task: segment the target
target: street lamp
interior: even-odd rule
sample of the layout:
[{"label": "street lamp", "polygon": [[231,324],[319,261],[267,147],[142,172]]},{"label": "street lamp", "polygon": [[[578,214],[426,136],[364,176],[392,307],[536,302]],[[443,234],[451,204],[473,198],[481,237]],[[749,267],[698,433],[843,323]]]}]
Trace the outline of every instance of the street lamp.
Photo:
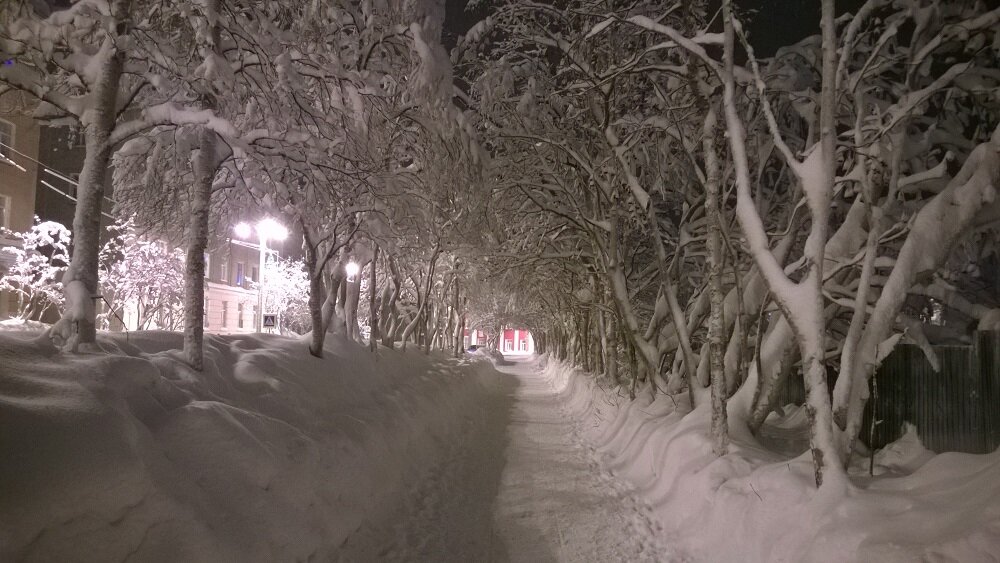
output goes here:
[{"label": "street lamp", "polygon": [[248,223],[242,222],[234,226],[234,231],[237,236],[241,238],[249,238],[252,233],[252,227]]},{"label": "street lamp", "polygon": [[[260,279],[256,280],[258,285],[258,298],[256,332],[263,332],[263,315],[264,273],[268,239],[281,241],[287,237],[288,232],[285,227],[273,219],[265,218],[257,223],[256,230],[259,240],[259,266],[258,275]],[[234,227],[234,231],[240,238],[249,238],[252,230],[250,225],[246,223],[239,223]]]},{"label": "street lamp", "polygon": [[360,266],[352,260],[346,264],[345,269],[347,276],[347,282],[355,282],[360,269]]}]

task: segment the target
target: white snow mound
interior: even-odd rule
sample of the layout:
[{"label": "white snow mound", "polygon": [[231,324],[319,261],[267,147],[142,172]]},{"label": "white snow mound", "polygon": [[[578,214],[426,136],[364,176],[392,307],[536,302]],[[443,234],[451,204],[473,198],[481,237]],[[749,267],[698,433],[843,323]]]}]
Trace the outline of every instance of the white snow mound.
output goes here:
[{"label": "white snow mound", "polygon": [[330,338],[323,360],[309,355],[303,342],[283,337],[206,336],[206,370],[198,374],[180,361],[181,334],[144,331],[125,336],[101,336],[106,354],[61,354],[43,339],[23,340],[24,333],[0,333],[0,561],[50,562],[57,561],[232,562],[329,561],[350,533],[392,506],[393,498],[431,462],[477,408],[480,367],[382,349],[377,359],[362,347]]},{"label": "white snow mound", "polygon": [[[911,431],[875,455],[876,475],[869,478],[865,458],[863,474],[853,474],[848,489],[816,491],[810,452],[790,457],[766,448],[736,424],[730,423],[730,452],[721,458],[713,454],[710,432],[710,410],[707,404],[690,411],[687,393],[672,397],[660,394],[653,400],[647,386],[631,402],[625,390],[587,375],[558,360],[542,357],[543,374],[557,390],[600,457],[605,468],[633,485],[636,495],[648,501],[671,541],[696,561],[787,562],[909,562],[913,561],[1000,562],[1000,451],[985,455],[928,452]],[[799,426],[801,413],[791,409],[774,427],[791,431]]]}]

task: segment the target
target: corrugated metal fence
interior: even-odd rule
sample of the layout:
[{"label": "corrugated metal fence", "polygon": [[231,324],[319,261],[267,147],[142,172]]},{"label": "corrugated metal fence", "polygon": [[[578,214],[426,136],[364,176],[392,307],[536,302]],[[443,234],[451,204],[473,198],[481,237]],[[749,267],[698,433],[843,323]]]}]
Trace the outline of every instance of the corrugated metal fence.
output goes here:
[{"label": "corrugated metal fence", "polygon": [[[974,334],[972,346],[932,346],[940,364],[941,371],[935,373],[919,346],[900,343],[881,365],[870,385],[871,395],[865,410],[861,434],[862,441],[878,449],[901,437],[904,421],[914,424],[925,447],[936,452],[953,451],[972,453],[989,453],[1000,447],[1000,331],[986,331]],[[791,378],[783,395],[788,399],[796,397],[800,403],[804,397],[801,378]],[[872,431],[872,420],[878,422]]]}]

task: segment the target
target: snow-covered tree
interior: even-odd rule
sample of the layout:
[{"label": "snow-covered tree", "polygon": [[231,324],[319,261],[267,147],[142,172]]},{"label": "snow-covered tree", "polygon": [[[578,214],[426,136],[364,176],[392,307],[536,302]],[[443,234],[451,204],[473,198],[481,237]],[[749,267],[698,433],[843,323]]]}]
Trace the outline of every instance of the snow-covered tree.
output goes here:
[{"label": "snow-covered tree", "polygon": [[79,126],[83,131],[86,155],[76,192],[77,202],[74,216],[72,257],[63,279],[66,306],[61,320],[52,329],[53,335],[74,345],[92,342],[96,339],[96,310],[92,301],[97,297],[100,242],[100,221],[107,173],[113,152],[129,139],[158,125],[201,125],[227,132],[227,124],[213,119],[213,114],[190,100],[189,91],[177,87],[175,66],[188,59],[181,50],[191,42],[174,42],[180,23],[187,20],[188,3],[161,3],[142,0],[79,0],[66,7],[22,0],[7,1],[0,12],[0,56],[13,63],[0,66],[0,86],[27,91],[41,100],[36,117]]},{"label": "snow-covered tree", "polygon": [[[837,482],[856,436],[871,373],[903,331],[916,340],[920,328],[904,311],[908,298],[918,295],[959,304],[970,292],[947,288],[932,272],[948,266],[948,253],[970,235],[987,241],[995,204],[985,187],[996,173],[990,147],[999,109],[986,92],[996,88],[996,50],[989,48],[1000,13],[981,4],[932,2],[904,5],[875,0],[835,19],[832,2],[825,2],[819,35],[782,49],[770,60],[756,59],[737,13],[725,3],[724,33],[710,32],[704,5],[598,4],[584,1],[557,6],[507,3],[460,42],[455,57],[472,69],[470,102],[483,118],[480,124],[499,166],[490,175],[498,221],[487,221],[500,249],[488,257],[514,269],[526,254],[534,279],[545,280],[546,291],[526,293],[552,316],[541,337],[559,355],[594,366],[589,342],[599,342],[604,365],[623,363],[632,376],[654,383],[661,374],[670,393],[686,385],[697,401],[702,386],[712,383],[713,411],[755,431],[773,408],[777,390],[800,369],[806,374],[817,481]],[[839,370],[834,394],[828,393],[827,374]],[[727,424],[721,416],[712,432],[721,438]],[[967,303],[960,307],[974,315],[983,310]],[[963,249],[983,261],[983,249]],[[626,339],[610,347],[613,334]],[[639,356],[638,372],[627,365]]]},{"label": "snow-covered tree", "polygon": [[34,224],[28,231],[19,234],[3,228],[0,232],[4,237],[20,241],[20,246],[4,246],[0,251],[10,256],[13,265],[0,277],[0,291],[8,291],[14,296],[13,311],[15,317],[22,320],[37,319],[47,311],[62,306],[62,275],[69,263],[70,231],[60,223],[49,221],[40,222],[36,216]]},{"label": "snow-covered tree", "polygon": [[[310,329],[309,308],[309,277],[303,260],[277,259],[269,257],[265,264],[261,282],[264,288],[264,311],[279,311],[281,329],[301,333]],[[250,283],[250,289],[259,291],[262,286],[255,281]]]},{"label": "snow-covered tree", "polygon": [[[172,247],[165,241],[148,238],[138,231],[133,220],[129,219],[108,228],[113,235],[102,248],[100,278],[102,293],[117,315],[123,317],[126,310],[134,310],[136,318],[136,329],[142,330],[154,327],[170,330],[180,329],[184,302],[184,255],[182,251]],[[101,322],[108,328],[114,315],[109,312],[102,315]]]}]

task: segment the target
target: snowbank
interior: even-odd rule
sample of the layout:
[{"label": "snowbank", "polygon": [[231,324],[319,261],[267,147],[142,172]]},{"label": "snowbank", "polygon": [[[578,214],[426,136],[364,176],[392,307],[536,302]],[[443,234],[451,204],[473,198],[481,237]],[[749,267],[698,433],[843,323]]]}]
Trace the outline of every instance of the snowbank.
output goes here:
[{"label": "snowbank", "polygon": [[0,561],[183,561],[187,562],[330,561],[337,547],[366,520],[391,509],[394,496],[433,462],[466,421],[479,415],[480,372],[493,371],[484,364],[461,365],[445,359],[381,349],[377,359],[360,346],[329,339],[324,360],[307,355],[305,342],[284,337],[206,336],[206,370],[192,373],[180,360],[181,334],[161,332],[132,332],[127,343],[124,336],[101,336],[102,354],[61,354],[42,340],[28,341],[31,333],[0,333]]},{"label": "snowbank", "polygon": [[[608,470],[625,479],[652,505],[656,517],[681,548],[692,554],[697,561],[795,562],[860,561],[898,562],[925,561],[1000,562],[1000,451],[987,455],[951,453],[935,455],[922,447],[913,431],[875,455],[876,477],[868,477],[868,459],[863,460],[849,490],[820,494],[815,490],[809,453],[791,457],[764,448],[750,436],[734,431],[729,455],[719,458],[713,455],[709,433],[710,413],[706,405],[690,412],[686,397],[658,396],[654,401],[647,390],[632,401],[618,391],[558,361],[542,358],[543,373],[560,393]],[[776,424],[791,426],[799,414],[793,411]]]},{"label": "snowbank", "polygon": [[488,361],[495,366],[509,365],[510,362],[508,362],[502,353],[494,348],[483,347],[481,346],[474,351],[467,354],[473,359],[483,359]]},{"label": "snowbank", "polygon": [[31,320],[25,320],[14,318],[0,320],[0,330],[7,331],[38,331],[47,329],[50,325],[39,321]]}]

